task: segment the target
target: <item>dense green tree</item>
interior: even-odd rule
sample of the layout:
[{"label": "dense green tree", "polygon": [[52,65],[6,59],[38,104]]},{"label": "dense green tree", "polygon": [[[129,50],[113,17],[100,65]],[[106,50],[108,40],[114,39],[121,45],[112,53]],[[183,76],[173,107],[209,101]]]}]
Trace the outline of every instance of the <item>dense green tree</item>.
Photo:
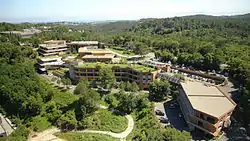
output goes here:
[{"label": "dense green tree", "polygon": [[70,110],[68,111],[59,118],[56,123],[61,129],[66,130],[73,130],[75,129],[77,125],[77,121],[75,117],[75,112],[72,110]]},{"label": "dense green tree", "polygon": [[74,93],[79,95],[80,97],[76,103],[76,108],[75,113],[76,111],[76,117],[78,120],[82,120],[83,119],[89,114],[95,111],[97,107],[96,108],[97,103],[100,99],[100,95],[95,91],[91,89],[89,83],[86,79],[82,79],[78,84],[74,92]]},{"label": "dense green tree", "polygon": [[131,82],[126,81],[128,82],[121,82],[119,86],[120,89],[125,91],[136,92],[139,90],[139,87],[137,83],[135,82],[129,83]]},{"label": "dense green tree", "polygon": [[138,111],[142,110],[144,108],[148,107],[148,102],[147,104],[146,97],[143,95],[137,95],[133,93],[127,94],[129,93],[120,92],[118,97],[117,98],[119,102],[117,106],[117,110],[118,109],[123,112],[126,113],[130,114],[131,113],[137,110]]},{"label": "dense green tree", "polygon": [[74,94],[80,94],[85,92],[85,91],[90,89],[90,85],[87,79],[81,79],[77,85],[74,91]]},{"label": "dense green tree", "polygon": [[142,55],[142,56],[146,54],[148,52],[147,47],[144,43],[140,42],[139,42],[135,44],[134,52],[137,54]]},{"label": "dense green tree", "polygon": [[46,117],[37,116],[33,118],[32,117],[32,121],[30,126],[32,127],[30,128],[37,132],[40,132],[46,130],[49,126],[50,128],[51,124]]},{"label": "dense green tree", "polygon": [[62,81],[63,85],[67,86],[71,85],[72,82],[71,81],[69,78],[62,78],[61,83]]},{"label": "dense green tree", "polygon": [[25,126],[21,125],[22,126],[18,126],[16,130],[5,139],[8,141],[26,141],[28,139],[29,131]]},{"label": "dense green tree", "polygon": [[100,82],[101,87],[102,87],[106,89],[110,89],[114,86],[115,80],[116,82],[115,76],[111,69],[112,68],[104,67],[106,68],[101,68],[98,73],[98,79]]},{"label": "dense green tree", "polygon": [[170,84],[166,81],[157,81],[157,80],[153,82],[149,85],[149,94],[153,100],[162,100],[166,98],[170,93]]},{"label": "dense green tree", "polygon": [[47,103],[46,103],[44,107],[44,109],[42,115],[46,117],[47,117],[48,121],[52,122],[50,123],[55,123],[57,119],[61,116],[62,112],[59,108],[59,106],[55,103],[57,102],[51,101]]}]

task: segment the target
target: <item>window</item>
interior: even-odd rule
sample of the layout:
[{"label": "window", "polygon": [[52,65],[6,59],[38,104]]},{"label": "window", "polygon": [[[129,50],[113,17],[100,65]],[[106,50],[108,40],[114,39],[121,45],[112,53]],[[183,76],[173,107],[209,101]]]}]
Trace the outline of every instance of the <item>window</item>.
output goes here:
[{"label": "window", "polygon": [[198,126],[199,126],[203,127],[203,123],[199,121],[198,122]]},{"label": "window", "polygon": [[215,119],[211,117],[207,117],[207,121],[213,124],[215,123]]},{"label": "window", "polygon": [[200,113],[200,118],[204,120],[204,118],[203,114]]}]

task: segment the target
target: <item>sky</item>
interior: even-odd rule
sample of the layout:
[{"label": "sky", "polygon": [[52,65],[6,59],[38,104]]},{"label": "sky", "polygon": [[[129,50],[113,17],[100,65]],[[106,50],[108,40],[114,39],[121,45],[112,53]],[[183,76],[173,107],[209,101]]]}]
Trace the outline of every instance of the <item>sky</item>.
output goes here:
[{"label": "sky", "polygon": [[216,15],[214,16],[225,15],[234,15],[241,14],[250,13],[250,0],[0,0],[0,22],[39,22],[62,21],[94,21],[117,20],[137,20],[143,18],[164,18],[169,17],[190,15],[199,14]]}]

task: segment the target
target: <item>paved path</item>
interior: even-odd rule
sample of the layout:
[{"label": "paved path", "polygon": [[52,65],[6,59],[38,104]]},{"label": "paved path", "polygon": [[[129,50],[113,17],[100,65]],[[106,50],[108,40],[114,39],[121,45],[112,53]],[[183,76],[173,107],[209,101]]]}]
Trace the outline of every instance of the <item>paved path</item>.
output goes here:
[{"label": "paved path", "polygon": [[[128,126],[126,130],[120,133],[115,133],[108,131],[89,130],[73,131],[71,132],[86,133],[94,133],[103,134],[111,136],[115,138],[124,139],[131,133],[134,127],[134,121],[131,115],[125,115],[128,121]],[[29,137],[28,141],[65,141],[52,134],[58,133],[56,132],[61,132],[61,130],[55,127],[46,130],[35,135],[37,136],[33,137]],[[99,108],[107,109],[107,107],[102,105],[98,105]]]},{"label": "paved path", "polygon": [[61,131],[57,128],[53,127],[54,128],[48,129],[46,130],[35,135],[37,136],[33,137],[29,137],[28,141],[66,141],[62,139],[61,139],[54,135],[52,135],[58,132],[59,132]]},{"label": "paved path", "polygon": [[124,139],[125,138],[132,132],[134,126],[134,122],[132,117],[133,116],[129,115],[124,116],[127,118],[128,122],[128,126],[126,130],[120,133],[115,133],[108,131],[102,131],[92,130],[88,130],[76,131],[74,132],[89,133],[95,133],[108,135],[113,137],[116,138]]}]

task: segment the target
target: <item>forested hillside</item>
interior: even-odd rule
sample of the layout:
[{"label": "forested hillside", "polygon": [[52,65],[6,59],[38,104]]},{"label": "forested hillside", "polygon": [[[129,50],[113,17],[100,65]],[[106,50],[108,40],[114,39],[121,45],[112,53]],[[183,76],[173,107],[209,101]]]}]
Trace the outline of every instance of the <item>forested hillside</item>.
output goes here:
[{"label": "forested hillside", "polygon": [[[55,125],[63,129],[71,130],[76,128],[78,120],[93,112],[95,108],[95,101],[99,101],[99,94],[92,90],[88,87],[84,87],[84,91],[80,91],[77,95],[71,94],[73,92],[61,91],[52,84],[51,84],[42,77],[36,73],[34,65],[36,62],[37,53],[31,47],[14,45],[10,43],[0,43],[0,97],[1,101],[0,106],[0,113],[1,113],[9,117],[17,126],[17,130],[7,138],[3,138],[3,140],[14,141],[26,141],[28,136],[28,129],[34,131],[42,131],[53,125]],[[82,89],[81,85],[79,89]]]},{"label": "forested hillside", "polygon": [[[176,64],[188,66],[207,71],[208,70],[213,71],[211,70],[229,72],[230,77],[234,79],[239,85],[243,85],[244,88],[241,100],[238,106],[241,113],[241,116],[247,126],[250,122],[250,66],[250,15],[246,13],[246,15],[217,17],[202,15],[180,17],[161,19],[145,19],[138,21],[136,25],[123,34],[115,35],[111,42],[117,45],[121,45],[126,49],[133,50],[138,53],[144,54],[147,52],[152,51],[156,53],[156,57],[163,61],[170,61]],[[222,64],[228,65],[228,67],[222,68]]]}]

